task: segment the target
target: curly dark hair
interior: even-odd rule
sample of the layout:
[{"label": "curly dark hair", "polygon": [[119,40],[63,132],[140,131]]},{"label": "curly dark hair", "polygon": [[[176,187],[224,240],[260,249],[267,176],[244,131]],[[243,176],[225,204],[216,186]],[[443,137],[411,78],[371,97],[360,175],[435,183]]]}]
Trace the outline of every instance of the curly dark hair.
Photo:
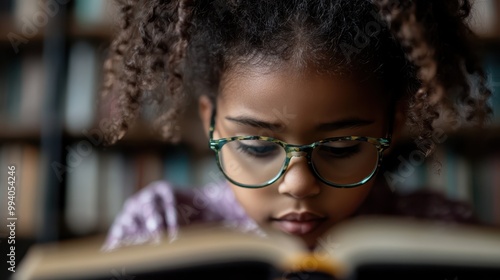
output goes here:
[{"label": "curly dark hair", "polygon": [[187,0],[150,0],[146,1],[118,0],[121,17],[121,29],[112,43],[109,56],[105,63],[105,79],[102,96],[116,95],[119,102],[118,112],[107,134],[107,143],[114,143],[122,137],[135,119],[146,96],[152,97],[165,107],[157,119],[157,126],[166,140],[175,141],[176,135],[174,128],[188,98],[206,94],[214,101],[224,72],[238,65],[250,63],[271,63],[290,62],[305,66],[312,65],[320,70],[341,75],[360,75],[366,79],[376,79],[383,82],[394,101],[404,100],[407,105],[408,117],[407,124],[413,131],[416,141],[428,143],[423,152],[429,155],[434,148],[434,142],[424,142],[431,138],[438,118],[443,110],[467,123],[483,125],[492,112],[487,102],[491,94],[486,85],[486,76],[470,43],[475,38],[465,21],[472,8],[468,0],[275,0],[260,1],[226,0],[205,1]]}]

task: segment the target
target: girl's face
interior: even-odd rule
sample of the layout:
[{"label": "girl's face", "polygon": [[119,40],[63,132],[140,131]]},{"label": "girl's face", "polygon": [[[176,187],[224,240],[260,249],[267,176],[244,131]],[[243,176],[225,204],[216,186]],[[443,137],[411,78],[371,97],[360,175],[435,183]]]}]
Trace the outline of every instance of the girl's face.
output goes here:
[{"label": "girl's face", "polygon": [[[274,71],[261,67],[254,66],[229,73],[225,76],[216,104],[217,112],[214,139],[242,135],[253,135],[270,136],[292,144],[308,144],[327,138],[341,136],[358,136],[385,137],[388,129],[388,95],[381,92],[380,87],[371,83],[329,75],[320,75],[313,71],[302,71],[286,69]],[[230,184],[238,200],[251,218],[264,228],[271,227],[299,237],[310,247],[314,246],[321,235],[335,224],[353,214],[363,201],[374,184],[374,179],[359,187],[348,189],[335,188],[322,183],[309,168],[305,157],[293,157],[285,174],[275,183],[266,187],[257,189],[249,189]],[[210,122],[211,105],[201,104],[201,115],[207,130]]]}]

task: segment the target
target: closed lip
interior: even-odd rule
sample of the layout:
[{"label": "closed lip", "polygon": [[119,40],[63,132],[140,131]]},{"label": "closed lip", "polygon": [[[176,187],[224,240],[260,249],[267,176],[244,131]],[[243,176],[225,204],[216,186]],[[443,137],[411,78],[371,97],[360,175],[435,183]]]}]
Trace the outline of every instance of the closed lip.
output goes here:
[{"label": "closed lip", "polygon": [[319,215],[311,212],[290,212],[288,213],[283,215],[278,217],[279,218],[274,218],[271,220],[282,221],[290,221],[305,222],[325,219],[325,217]]},{"label": "closed lip", "polygon": [[280,230],[287,233],[295,235],[305,235],[313,231],[319,227],[323,222],[327,218],[310,212],[292,212],[287,214],[271,219],[272,223]]}]

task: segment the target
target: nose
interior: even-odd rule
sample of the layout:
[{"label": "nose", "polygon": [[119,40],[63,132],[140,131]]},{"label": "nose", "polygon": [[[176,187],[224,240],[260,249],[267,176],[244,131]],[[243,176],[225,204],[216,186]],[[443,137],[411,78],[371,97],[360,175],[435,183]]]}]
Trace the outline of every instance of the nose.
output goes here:
[{"label": "nose", "polygon": [[297,199],[303,199],[308,197],[312,197],[320,193],[320,182],[313,173],[308,166],[307,162],[307,158],[302,156],[303,157],[292,157],[290,163],[278,188],[279,194],[287,195]]}]

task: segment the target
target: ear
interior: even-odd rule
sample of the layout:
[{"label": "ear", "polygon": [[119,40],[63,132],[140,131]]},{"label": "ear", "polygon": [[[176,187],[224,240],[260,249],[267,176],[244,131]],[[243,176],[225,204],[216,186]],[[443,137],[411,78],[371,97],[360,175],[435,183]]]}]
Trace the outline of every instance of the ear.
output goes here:
[{"label": "ear", "polygon": [[406,132],[408,132],[404,129],[406,128],[407,114],[408,103],[406,99],[401,99],[403,100],[398,101],[394,112],[394,118],[393,129],[392,138],[394,143],[401,141],[406,136]]},{"label": "ear", "polygon": [[203,128],[206,136],[208,137],[209,133],[210,124],[211,116],[214,104],[212,102],[209,98],[209,97],[205,95],[201,95],[198,101],[198,105],[199,115],[201,119]]}]

